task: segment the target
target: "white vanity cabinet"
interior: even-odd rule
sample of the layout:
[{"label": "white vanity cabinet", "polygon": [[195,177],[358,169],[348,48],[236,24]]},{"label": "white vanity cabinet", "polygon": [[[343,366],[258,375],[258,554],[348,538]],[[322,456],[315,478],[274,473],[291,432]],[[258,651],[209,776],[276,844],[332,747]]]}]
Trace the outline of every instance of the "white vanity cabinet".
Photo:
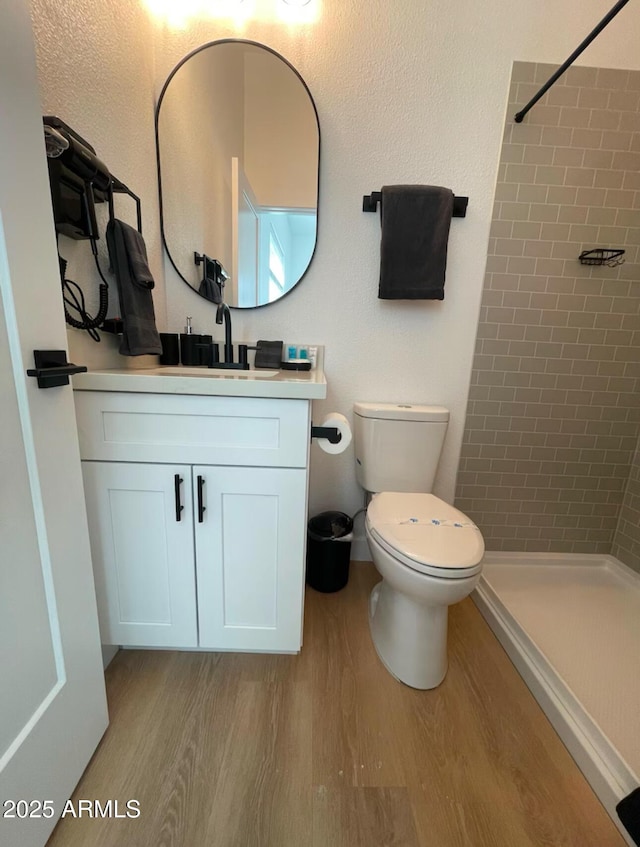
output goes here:
[{"label": "white vanity cabinet", "polygon": [[197,466],[193,468],[195,486],[202,480],[203,515],[196,508],[195,541],[199,631],[199,646],[212,649],[262,650],[275,652],[300,649],[301,637],[306,521],[306,471],[300,469]]},{"label": "white vanity cabinet", "polygon": [[[191,467],[185,466],[83,461],[83,474],[102,641],[109,644],[185,648],[198,646],[193,523],[191,516],[190,481]],[[175,517],[175,475],[182,480],[182,502],[184,506],[180,522]]]},{"label": "white vanity cabinet", "polygon": [[310,409],[309,400],[88,391],[75,391],[76,409],[84,471],[85,491],[103,642],[122,645],[278,652],[297,652],[301,646],[307,504]]}]

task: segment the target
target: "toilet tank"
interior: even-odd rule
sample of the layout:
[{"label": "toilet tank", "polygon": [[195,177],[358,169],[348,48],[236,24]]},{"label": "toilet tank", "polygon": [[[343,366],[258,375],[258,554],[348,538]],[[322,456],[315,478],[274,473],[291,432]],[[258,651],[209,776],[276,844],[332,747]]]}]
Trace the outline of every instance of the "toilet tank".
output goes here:
[{"label": "toilet tank", "polygon": [[449,419],[449,409],[439,406],[358,402],[354,404],[354,437],[357,481],[366,491],[374,493],[385,491],[429,493],[432,489]]}]

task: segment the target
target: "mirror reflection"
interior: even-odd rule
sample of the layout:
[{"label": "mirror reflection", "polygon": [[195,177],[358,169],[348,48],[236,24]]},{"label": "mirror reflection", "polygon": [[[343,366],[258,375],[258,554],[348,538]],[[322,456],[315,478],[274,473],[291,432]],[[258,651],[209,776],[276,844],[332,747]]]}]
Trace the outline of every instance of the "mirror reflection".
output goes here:
[{"label": "mirror reflection", "polygon": [[316,243],[318,198],[319,128],[315,105],[302,78],[292,66],[272,50],[254,42],[232,40],[209,43],[184,59],[170,75],[161,94],[156,113],[156,127],[163,240],[172,264],[183,279],[204,297],[218,303],[221,297],[229,306],[247,308],[273,303],[291,290],[302,278],[311,261]]}]

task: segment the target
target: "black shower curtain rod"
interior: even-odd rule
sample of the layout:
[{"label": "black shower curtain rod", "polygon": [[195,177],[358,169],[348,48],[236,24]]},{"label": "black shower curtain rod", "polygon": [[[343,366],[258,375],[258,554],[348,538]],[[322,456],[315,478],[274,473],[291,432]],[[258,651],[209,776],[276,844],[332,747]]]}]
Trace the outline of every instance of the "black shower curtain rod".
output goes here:
[{"label": "black shower curtain rod", "polygon": [[620,0],[616,4],[585,39],[581,43],[569,57],[541,88],[533,98],[514,116],[515,122],[519,123],[522,122],[526,114],[570,66],[575,60],[630,0]]}]

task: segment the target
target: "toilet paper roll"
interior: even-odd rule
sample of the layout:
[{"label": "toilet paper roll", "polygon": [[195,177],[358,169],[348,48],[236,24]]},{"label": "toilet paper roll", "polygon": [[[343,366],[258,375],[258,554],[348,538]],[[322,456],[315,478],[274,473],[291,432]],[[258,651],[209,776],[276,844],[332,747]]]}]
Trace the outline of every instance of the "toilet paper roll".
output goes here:
[{"label": "toilet paper roll", "polygon": [[331,443],[327,438],[316,438],[315,440],[322,450],[330,454],[338,454],[344,452],[349,445],[352,439],[352,432],[348,421],[344,415],[334,412],[326,416],[321,425],[323,427],[336,427],[342,436],[338,443]]}]

